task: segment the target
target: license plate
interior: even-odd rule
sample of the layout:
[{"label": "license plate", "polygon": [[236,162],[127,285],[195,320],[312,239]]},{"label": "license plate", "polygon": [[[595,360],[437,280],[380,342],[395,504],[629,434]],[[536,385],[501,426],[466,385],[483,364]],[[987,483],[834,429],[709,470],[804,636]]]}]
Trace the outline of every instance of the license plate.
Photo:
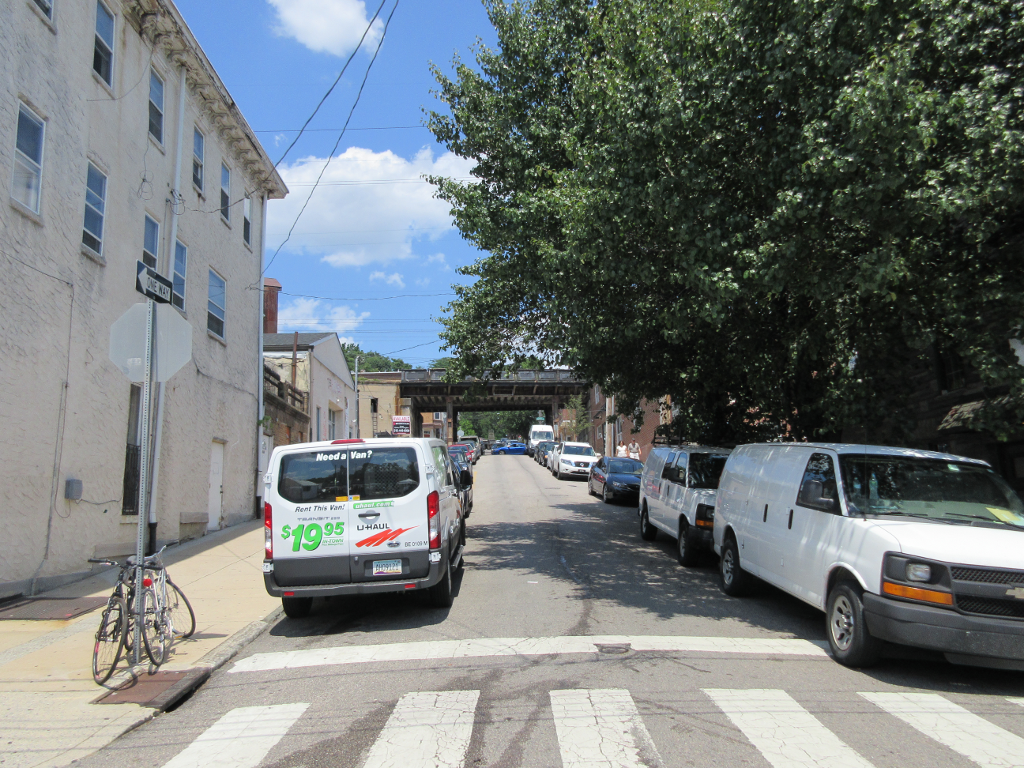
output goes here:
[{"label": "license plate", "polygon": [[394,560],[373,561],[373,575],[401,575],[402,571],[402,561],[398,559]]}]

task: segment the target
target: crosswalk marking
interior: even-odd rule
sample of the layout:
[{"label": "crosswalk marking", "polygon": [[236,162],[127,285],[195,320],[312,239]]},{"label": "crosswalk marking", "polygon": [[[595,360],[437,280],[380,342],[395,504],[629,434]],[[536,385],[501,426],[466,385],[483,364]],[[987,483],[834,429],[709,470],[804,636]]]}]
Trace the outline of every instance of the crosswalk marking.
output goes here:
[{"label": "crosswalk marking", "polygon": [[1024,707],[1024,698],[1007,698],[1010,702],[1021,706]]},{"label": "crosswalk marking", "polygon": [[926,736],[939,742],[985,768],[1024,768],[1024,739],[995,725],[937,694],[900,692],[884,693],[862,693],[861,696],[910,725]]},{"label": "crosswalk marking", "polygon": [[228,712],[202,734],[184,750],[168,762],[164,768],[208,768],[213,765],[219,768],[253,768],[258,765],[308,707],[307,702],[285,705],[236,708]]},{"label": "crosswalk marking", "polygon": [[335,647],[255,654],[234,664],[230,673],[265,671],[316,666],[482,657],[525,656],[582,653],[597,653],[602,645],[627,646],[636,651],[717,653],[734,654],[801,656],[828,658],[826,651],[815,643],[799,639],[656,636],[573,636],[530,638],[486,638]]},{"label": "crosswalk marking", "polygon": [[620,689],[603,689],[599,690],[550,690],[550,697],[563,768],[638,768],[643,765],[652,768],[662,765],[661,759],[628,691]]},{"label": "crosswalk marking", "polygon": [[406,694],[400,699],[382,731],[371,749],[364,768],[462,768],[470,741],[476,706],[480,691],[420,692]]},{"label": "crosswalk marking", "polygon": [[704,691],[775,768],[819,768],[824,765],[834,768],[872,768],[872,765],[837,737],[784,691],[764,689],[745,690],[705,689]]}]

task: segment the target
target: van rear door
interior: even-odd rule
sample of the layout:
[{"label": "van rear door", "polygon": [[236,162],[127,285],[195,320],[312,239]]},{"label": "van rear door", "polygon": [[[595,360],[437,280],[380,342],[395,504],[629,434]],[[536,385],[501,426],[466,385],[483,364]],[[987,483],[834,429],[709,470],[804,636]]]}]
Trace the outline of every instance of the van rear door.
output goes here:
[{"label": "van rear door", "polygon": [[422,459],[418,445],[369,443],[349,450],[349,475],[351,538],[351,576],[353,582],[383,581],[425,577],[429,572],[429,543],[425,478],[421,476]]},{"label": "van rear door", "polygon": [[302,586],[346,583],[350,581],[349,556],[351,536],[347,480],[348,450],[331,450],[327,448],[282,452],[276,475],[277,483],[267,496],[272,508],[274,577],[279,586]]}]

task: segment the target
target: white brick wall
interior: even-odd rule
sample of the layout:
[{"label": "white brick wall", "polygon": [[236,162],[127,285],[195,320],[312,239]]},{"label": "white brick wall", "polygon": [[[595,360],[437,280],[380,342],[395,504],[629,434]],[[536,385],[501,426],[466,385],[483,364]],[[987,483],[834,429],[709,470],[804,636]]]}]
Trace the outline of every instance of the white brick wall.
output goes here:
[{"label": "white brick wall", "polygon": [[[261,392],[259,333],[262,306],[260,284],[264,196],[282,197],[287,191],[177,12],[166,0],[110,0],[106,5],[116,16],[113,85],[109,89],[92,71],[96,0],[55,0],[53,22],[44,19],[33,0],[1,0],[0,55],[4,77],[0,90],[0,175],[7,187],[0,192],[0,418],[3,424],[0,475],[6,498],[0,508],[0,596],[22,590],[34,576],[46,580],[87,569],[86,557],[127,551],[133,543],[135,517],[122,517],[120,504],[129,408],[129,382],[108,358],[109,325],[142,297],[134,290],[135,266],[142,253],[144,215],[161,223],[159,271],[170,276],[173,256],[169,233],[176,216],[177,238],[189,248],[184,317],[193,325],[193,359],[167,383],[157,507],[160,539],[199,532],[206,527],[212,441],[225,443],[224,522],[228,524],[253,516],[258,399]],[[40,214],[31,214],[13,200],[11,191],[19,99],[46,119]],[[102,258],[87,254],[81,247],[87,165],[90,161],[108,176]],[[232,203],[252,192],[252,249],[242,242],[242,204],[233,206],[230,227],[223,222],[218,210],[221,160],[232,170]],[[212,267],[227,280],[225,341],[214,338],[206,331],[208,269]],[[153,66],[165,82],[163,146],[148,137],[149,68]],[[206,198],[199,194],[191,182],[193,125],[206,134]],[[171,203],[179,116],[179,85],[182,66],[187,74],[179,202]],[[62,496],[66,477],[84,481],[84,498],[99,504],[67,502]]]}]

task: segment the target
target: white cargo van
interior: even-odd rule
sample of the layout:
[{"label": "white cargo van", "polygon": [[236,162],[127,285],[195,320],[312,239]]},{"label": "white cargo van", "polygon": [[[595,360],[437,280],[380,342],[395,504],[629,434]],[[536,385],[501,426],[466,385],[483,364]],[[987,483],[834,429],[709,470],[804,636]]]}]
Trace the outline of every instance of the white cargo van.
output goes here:
[{"label": "white cargo van", "polygon": [[694,445],[671,447],[656,447],[648,457],[641,476],[638,512],[640,519],[640,534],[645,541],[654,541],[659,529],[677,540],[677,559],[684,566],[689,567],[696,564],[701,549],[711,549],[713,545],[712,533],[715,522],[716,495],[720,477],[731,449]]},{"label": "white cargo van", "polygon": [[759,444],[740,446],[731,453],[720,480],[714,534],[723,591],[731,595],[742,594],[752,574],[825,611],[828,639],[834,656],[845,665],[864,666],[878,659],[882,641],[942,651],[951,662],[1010,669],[1024,669],[1024,505],[1007,483],[982,461],[940,453],[874,446],[827,444]]},{"label": "white cargo van", "polygon": [[308,614],[313,597],[419,590],[429,590],[431,602],[438,606],[452,605],[451,571],[461,566],[466,533],[458,486],[473,482],[468,470],[457,475],[444,442],[437,439],[389,438],[385,439],[353,439],[279,446],[273,451],[265,478],[265,555],[263,570],[267,593],[282,598],[286,615],[295,618]]},{"label": "white cargo van", "polygon": [[553,440],[553,428],[549,425],[534,425],[531,426],[527,444],[527,454],[533,456],[539,442],[545,441],[549,441]]}]

